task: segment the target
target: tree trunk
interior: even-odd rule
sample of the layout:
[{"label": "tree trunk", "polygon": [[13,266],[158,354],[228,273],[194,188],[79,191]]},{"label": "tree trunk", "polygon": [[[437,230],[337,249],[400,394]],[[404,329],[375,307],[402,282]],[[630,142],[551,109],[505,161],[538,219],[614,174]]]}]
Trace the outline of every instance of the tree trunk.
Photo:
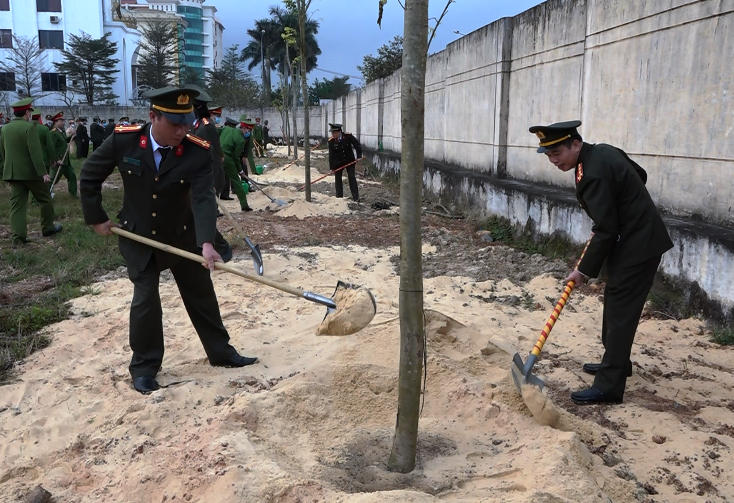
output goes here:
[{"label": "tree trunk", "polygon": [[291,154],[290,134],[289,119],[289,107],[288,103],[289,99],[288,86],[288,74],[286,71],[289,59],[289,54],[288,47],[286,44],[286,56],[283,63],[283,85],[282,89],[283,97],[283,104],[285,112],[285,118],[283,134],[287,145],[288,155],[289,157]]},{"label": "tree trunk", "polygon": [[424,95],[427,49],[428,0],[406,0],[404,15],[404,35],[401,95],[401,117],[402,129],[400,191],[400,278],[399,309],[401,338],[397,421],[392,450],[388,463],[388,469],[408,474],[414,469],[418,434],[425,339],[423,305],[421,216],[422,189],[424,162]]},{"label": "tree trunk", "polygon": [[294,65],[290,66],[293,97],[293,105],[292,118],[293,128],[292,132],[293,136],[293,143],[294,149],[293,154],[293,158],[296,159],[298,158],[298,141],[297,118],[298,94],[298,88],[297,81],[295,75]]},{"label": "tree trunk", "polygon": [[[305,186],[305,198],[307,202],[311,202],[311,188],[310,165],[310,144],[309,140],[310,136],[309,113],[308,102],[307,98],[308,92],[306,65],[302,63],[300,70],[302,94],[304,98],[304,141],[305,163],[305,176],[304,180]],[[304,56],[307,52],[305,33],[306,14],[307,6],[305,0],[299,0],[299,22],[300,44],[300,54]]]}]

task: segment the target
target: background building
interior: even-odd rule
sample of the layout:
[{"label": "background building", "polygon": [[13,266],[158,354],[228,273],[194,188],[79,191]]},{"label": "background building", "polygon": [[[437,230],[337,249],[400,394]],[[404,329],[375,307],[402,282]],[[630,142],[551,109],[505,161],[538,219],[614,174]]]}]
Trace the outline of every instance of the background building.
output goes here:
[{"label": "background building", "polygon": [[[78,35],[85,33],[94,38],[99,38],[110,31],[112,41],[117,42],[118,71],[112,90],[120,105],[132,105],[137,93],[134,67],[139,54],[140,33],[136,27],[140,23],[163,16],[167,16],[179,23],[183,30],[184,41],[183,58],[186,66],[198,69],[203,77],[207,70],[221,66],[223,25],[216,16],[216,7],[204,4],[206,0],[151,0],[147,3],[142,0],[0,0],[0,61],[6,61],[15,35],[32,39],[37,37],[46,57],[42,75],[42,92],[46,95],[35,102],[42,106],[60,105],[64,103],[58,94],[65,82],[65,76],[57,73],[53,64],[62,61],[61,51],[71,34]],[[0,108],[18,99],[12,76],[0,70]],[[119,5],[122,20],[113,10]],[[150,9],[160,12],[142,12]]]}]

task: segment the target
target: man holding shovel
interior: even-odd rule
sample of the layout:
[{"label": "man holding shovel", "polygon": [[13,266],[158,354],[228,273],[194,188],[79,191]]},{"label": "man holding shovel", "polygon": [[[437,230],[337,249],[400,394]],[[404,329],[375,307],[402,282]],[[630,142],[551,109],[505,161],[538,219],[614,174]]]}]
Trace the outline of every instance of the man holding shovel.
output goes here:
[{"label": "man holding shovel", "polygon": [[[59,112],[52,119],[54,126],[50,134],[53,146],[57,159],[52,166],[50,172],[52,183],[57,180],[57,177],[62,175],[67,178],[68,190],[73,197],[77,197],[77,179],[71,163],[69,148],[70,142],[75,140],[73,135],[70,139],[67,137],[64,129],[65,123],[63,112]],[[60,170],[60,173],[56,173]]]},{"label": "man holding shovel", "polygon": [[241,168],[240,160],[245,147],[245,139],[241,130],[235,127],[238,123],[232,119],[227,118],[220,138],[223,157],[224,157],[223,166],[225,173],[230,182],[231,188],[239,200],[242,212],[252,211],[248,204],[246,194],[243,188],[240,176]]},{"label": "man holding shovel", "polygon": [[[351,195],[354,201],[359,201],[358,186],[355,171],[355,167],[354,163],[355,159],[353,148],[356,150],[357,159],[362,157],[361,145],[355,137],[349,133],[342,133],[342,124],[329,124],[331,132],[331,136],[328,141],[329,153],[329,162],[331,171],[336,170],[348,164],[352,163],[350,166],[346,167]],[[335,190],[337,198],[343,198],[343,170],[335,172]]]},{"label": "man holding shovel", "polygon": [[630,357],[635,334],[644,305],[663,254],[673,247],[664,223],[645,186],[647,173],[621,150],[607,144],[591,144],[584,142],[577,129],[581,121],[570,121],[544,126],[534,126],[529,129],[541,141],[537,152],[546,154],[550,162],[563,172],[573,171],[575,176],[576,196],[583,209],[593,221],[593,235],[583,257],[576,268],[565,281],[574,281],[576,285],[582,284],[587,277],[598,277],[605,261],[608,274],[605,290],[602,330],[602,341],[605,351],[600,363],[583,364],[583,371],[595,375],[594,384],[587,389],[572,393],[571,398],[576,404],[622,403],[627,378],[633,372]]},{"label": "man holding shovel", "polygon": [[[120,126],[84,164],[81,174],[81,201],[85,220],[99,235],[112,235],[112,226],[121,226],[137,235],[200,255],[202,264],[214,271],[214,263],[222,260],[214,248],[217,209],[212,176],[212,161],[208,142],[187,133],[194,120],[192,101],[199,95],[195,90],[167,87],[145,94],[150,100],[150,124],[143,126]],[[159,388],[156,376],[162,364],[164,349],[162,310],[159,292],[159,278],[161,270],[170,269],[190,318],[211,364],[217,366],[240,367],[255,363],[258,359],[241,356],[229,343],[229,335],[223,324],[209,271],[196,263],[127,238],[119,237],[119,249],[127,263],[129,277],[135,288],[130,311],[130,344],[133,354],[129,368],[135,389],[142,393],[149,393]],[[119,214],[120,224],[112,224],[102,206],[102,184],[112,173],[116,166],[119,170],[124,186],[123,207]]]}]

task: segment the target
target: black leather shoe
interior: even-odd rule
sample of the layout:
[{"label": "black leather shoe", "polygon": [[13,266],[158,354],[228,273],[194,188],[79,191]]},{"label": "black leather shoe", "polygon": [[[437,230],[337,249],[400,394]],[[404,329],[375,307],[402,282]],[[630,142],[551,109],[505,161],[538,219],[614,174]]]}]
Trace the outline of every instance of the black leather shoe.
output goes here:
[{"label": "black leather shoe", "polygon": [[59,224],[56,224],[52,230],[48,231],[44,231],[42,234],[43,237],[49,237],[54,235],[62,231],[63,227]]},{"label": "black leather shoe", "polygon": [[254,364],[258,361],[258,357],[248,357],[237,354],[225,360],[210,363],[213,366],[236,367],[242,367]]},{"label": "black leather shoe", "polygon": [[133,385],[135,390],[143,394],[148,394],[161,388],[156,380],[153,376],[141,376],[133,379]]},{"label": "black leather shoe", "polygon": [[217,218],[220,218],[226,216],[222,213],[220,211],[217,215]]},{"label": "black leather shoe", "polygon": [[247,206],[243,206],[242,208],[241,206],[241,211],[245,212],[249,212],[254,210],[251,207]]},{"label": "black leather shoe", "polygon": [[13,239],[12,242],[13,245],[25,245],[31,243],[31,241],[27,239]]},{"label": "black leather shoe", "polygon": [[571,398],[573,402],[579,405],[585,405],[605,403],[612,404],[617,404],[622,403],[622,399],[616,398],[604,393],[592,386],[587,389],[571,393]]},{"label": "black leather shoe", "polygon": [[222,196],[221,195],[220,200],[229,201],[235,200],[233,199],[235,198],[228,196]]},{"label": "black leather shoe", "polygon": [[[601,367],[601,363],[583,363],[582,370],[588,374],[595,375]],[[631,365],[628,370],[627,377],[632,376],[632,370]]]}]

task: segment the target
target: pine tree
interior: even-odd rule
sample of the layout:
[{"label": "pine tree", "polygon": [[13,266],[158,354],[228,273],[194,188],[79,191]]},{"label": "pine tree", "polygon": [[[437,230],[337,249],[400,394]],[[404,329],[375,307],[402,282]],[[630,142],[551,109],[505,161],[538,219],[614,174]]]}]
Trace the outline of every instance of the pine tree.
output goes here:
[{"label": "pine tree", "polygon": [[88,105],[103,103],[112,104],[117,97],[111,91],[112,85],[115,81],[115,74],[119,72],[117,65],[120,60],[113,57],[117,52],[117,43],[110,41],[111,32],[107,32],[102,38],[95,39],[83,32],[80,36],[71,34],[67,47],[61,51],[63,58],[62,63],[54,63],[57,72],[67,76],[67,86],[69,90],[76,94],[82,95]]},{"label": "pine tree", "polygon": [[181,65],[183,41],[182,35],[177,22],[173,21],[156,21],[140,26],[139,30],[142,36],[139,46],[139,60],[137,74],[137,85],[148,85],[154,88],[159,88],[179,84]]}]

